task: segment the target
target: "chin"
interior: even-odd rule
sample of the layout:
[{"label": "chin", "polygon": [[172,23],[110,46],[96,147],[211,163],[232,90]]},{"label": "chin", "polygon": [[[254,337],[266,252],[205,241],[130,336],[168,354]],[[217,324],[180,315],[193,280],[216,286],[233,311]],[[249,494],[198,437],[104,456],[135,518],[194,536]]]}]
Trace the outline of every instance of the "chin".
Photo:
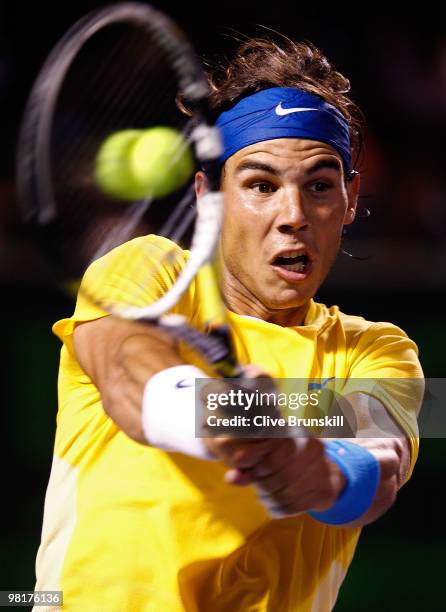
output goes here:
[{"label": "chin", "polygon": [[313,298],[317,291],[318,286],[313,286],[313,283],[304,283],[299,286],[297,286],[282,288],[274,293],[273,296],[269,295],[269,301],[275,303],[277,308],[297,308],[306,304],[309,300]]},{"label": "chin", "polygon": [[284,295],[278,296],[274,299],[271,299],[271,295],[267,297],[270,298],[266,301],[267,307],[273,310],[284,310],[288,309],[299,308],[305,305],[312,298],[314,294],[305,292],[300,293],[296,295],[296,292],[293,292],[294,295]]}]

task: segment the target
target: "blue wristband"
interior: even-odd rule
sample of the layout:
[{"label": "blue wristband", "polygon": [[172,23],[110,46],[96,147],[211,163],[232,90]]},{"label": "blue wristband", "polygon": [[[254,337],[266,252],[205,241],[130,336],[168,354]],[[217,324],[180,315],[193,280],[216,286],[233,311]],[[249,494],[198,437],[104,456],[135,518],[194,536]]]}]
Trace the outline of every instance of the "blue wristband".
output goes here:
[{"label": "blue wristband", "polygon": [[338,465],[346,479],[346,486],[333,506],[324,512],[312,511],[307,513],[318,521],[332,525],[338,525],[351,522],[360,517],[369,509],[373,501],[380,479],[380,465],[376,458],[366,448],[350,442],[335,440],[325,442],[325,452],[329,459]]}]

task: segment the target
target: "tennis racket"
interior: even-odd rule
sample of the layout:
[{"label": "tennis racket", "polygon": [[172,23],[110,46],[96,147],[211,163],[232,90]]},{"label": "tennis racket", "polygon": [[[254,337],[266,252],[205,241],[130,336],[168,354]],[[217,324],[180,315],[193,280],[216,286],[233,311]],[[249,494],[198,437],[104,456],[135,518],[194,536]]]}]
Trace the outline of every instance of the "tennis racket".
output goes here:
[{"label": "tennis racket", "polygon": [[[218,160],[222,150],[219,131],[213,124],[212,113],[208,105],[209,88],[202,66],[187,38],[166,15],[146,4],[122,3],[104,7],[88,14],[69,29],[49,55],[36,80],[27,103],[19,136],[17,155],[17,182],[23,219],[32,229],[51,262],[60,284],[70,287],[84,276],[79,291],[92,302],[115,316],[157,324],[188,343],[202,355],[218,374],[228,377],[240,377],[241,369],[234,356],[223,304],[212,263],[221,225],[223,198],[219,190]],[[102,144],[112,135],[131,131],[137,134],[156,126],[171,127],[182,136],[170,152],[172,167],[185,146],[190,147],[195,170],[205,167],[210,191],[201,199],[198,210],[190,181],[169,194],[158,197],[113,197],[97,185],[97,158]],[[170,313],[199,272],[206,289],[204,332],[193,327],[182,317]],[[119,295],[104,289],[97,274],[83,274],[92,262],[100,262],[102,256],[131,239],[138,238],[129,254],[114,258],[116,284],[129,283]],[[145,289],[165,265],[175,266],[179,261],[181,269],[171,285],[148,299]],[[179,111],[177,100],[181,96],[191,111],[190,117]],[[167,163],[163,169],[169,179],[170,167]],[[164,236],[163,249],[159,248],[159,236]]]}]

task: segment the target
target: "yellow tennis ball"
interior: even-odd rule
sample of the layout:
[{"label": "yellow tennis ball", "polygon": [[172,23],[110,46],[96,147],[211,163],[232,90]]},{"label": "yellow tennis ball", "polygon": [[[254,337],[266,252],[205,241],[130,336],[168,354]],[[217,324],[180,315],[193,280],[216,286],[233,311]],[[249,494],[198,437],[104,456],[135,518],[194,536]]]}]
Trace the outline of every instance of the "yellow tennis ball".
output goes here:
[{"label": "yellow tennis ball", "polygon": [[144,130],[126,130],[115,133],[108,137],[101,146],[96,157],[95,176],[96,183],[107,194],[119,199],[133,200],[148,197],[160,198],[182,187],[191,177],[194,167],[193,156],[189,145],[180,132],[170,127],[158,126]]},{"label": "yellow tennis ball", "polygon": [[98,150],[95,161],[94,176],[96,185],[105,193],[114,198],[131,200],[141,198],[140,193],[130,172],[128,161],[130,153],[131,147],[141,134],[141,130],[124,130],[112,134],[105,139]]},{"label": "yellow tennis ball", "polygon": [[194,165],[192,153],[189,145],[181,133],[172,128],[160,126],[144,130],[132,147],[129,160],[131,167],[131,172],[135,179],[141,186],[142,190],[153,197],[162,197],[184,186],[193,173]]}]

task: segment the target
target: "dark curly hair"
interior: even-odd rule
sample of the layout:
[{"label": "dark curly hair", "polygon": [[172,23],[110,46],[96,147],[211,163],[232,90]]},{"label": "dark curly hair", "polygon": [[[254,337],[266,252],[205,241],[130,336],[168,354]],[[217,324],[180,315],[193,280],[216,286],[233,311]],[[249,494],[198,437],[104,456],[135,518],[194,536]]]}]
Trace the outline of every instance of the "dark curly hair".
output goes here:
[{"label": "dark curly hair", "polygon": [[353,161],[357,162],[361,154],[363,139],[364,119],[361,111],[348,95],[350,88],[350,81],[333,67],[321,51],[310,42],[297,42],[279,34],[278,40],[257,37],[249,39],[239,45],[232,60],[208,68],[208,77],[211,89],[210,104],[216,115],[230,108],[241,99],[261,90],[273,87],[295,87],[319,96],[337,108],[347,120],[350,130]]}]

